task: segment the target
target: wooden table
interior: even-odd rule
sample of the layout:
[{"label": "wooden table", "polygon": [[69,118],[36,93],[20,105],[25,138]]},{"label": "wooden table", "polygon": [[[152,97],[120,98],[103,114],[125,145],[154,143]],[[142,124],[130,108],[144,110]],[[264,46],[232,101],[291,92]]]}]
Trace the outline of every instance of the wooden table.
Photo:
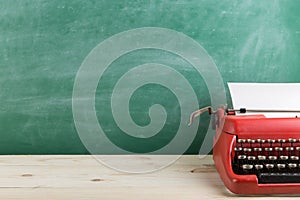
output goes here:
[{"label": "wooden table", "polygon": [[[98,162],[91,156],[54,156],[45,155],[41,156],[0,156],[1,171],[0,176],[0,199],[29,199],[33,200],[38,199],[54,199],[52,200],[65,199],[140,199],[144,200],[149,199],[221,199],[232,198],[236,199],[249,198],[232,194],[226,190],[215,170],[211,156],[201,159],[197,156],[183,156],[173,164],[161,170],[152,173],[140,174],[131,174],[121,173],[104,166]],[[284,198],[280,196],[271,197],[260,196],[255,198],[264,199]],[[144,159],[141,155],[139,159]]]}]

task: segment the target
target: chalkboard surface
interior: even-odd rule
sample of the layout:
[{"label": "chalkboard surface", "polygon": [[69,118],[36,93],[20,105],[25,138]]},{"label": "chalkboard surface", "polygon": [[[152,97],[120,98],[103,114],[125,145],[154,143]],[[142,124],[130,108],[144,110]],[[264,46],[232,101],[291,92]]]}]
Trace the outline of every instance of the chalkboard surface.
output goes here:
[{"label": "chalkboard surface", "polygon": [[[84,60],[97,45],[112,36],[124,31],[145,27],[160,27],[180,32],[191,38],[204,47],[215,63],[222,76],[226,89],[226,82],[300,82],[300,16],[299,11],[300,1],[259,1],[239,1],[235,0],[215,1],[194,0],[134,1],[117,1],[103,0],[99,1],[39,0],[1,0],[0,5],[0,73],[0,154],[85,154],[89,153],[81,141],[74,123],[72,108],[73,87],[77,73]],[[130,114],[134,122],[140,126],[144,126],[152,122],[149,117],[149,106],[161,103],[168,115],[163,131],[147,142],[143,142],[139,139],[133,139],[125,135],[116,127],[110,112],[109,96],[113,86],[127,69],[141,64],[155,62],[173,67],[189,81],[196,92],[200,107],[210,105],[209,93],[203,78],[188,62],[169,52],[156,49],[143,49],[129,53],[114,61],[100,79],[95,98],[95,106],[100,125],[107,136],[114,144],[131,152],[142,153],[161,148],[173,138],[178,128],[181,116],[179,103],[175,95],[166,88],[154,83],[145,85],[132,94],[129,105]],[[186,153],[198,153],[210,121],[207,114],[201,118],[197,135]],[[231,98],[227,96],[229,105]]]}]

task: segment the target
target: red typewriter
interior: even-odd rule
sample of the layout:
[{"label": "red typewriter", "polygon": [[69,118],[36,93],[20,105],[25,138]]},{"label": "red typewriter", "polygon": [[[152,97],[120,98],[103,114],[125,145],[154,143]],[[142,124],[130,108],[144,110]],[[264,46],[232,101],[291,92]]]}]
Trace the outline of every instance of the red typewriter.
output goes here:
[{"label": "red typewriter", "polygon": [[[205,111],[209,111],[213,119],[212,121],[216,129],[216,134],[214,139],[213,156],[216,168],[222,180],[227,188],[232,192],[238,194],[300,194],[300,188],[300,118],[295,117],[293,118],[266,118],[263,114],[247,115],[248,110],[244,109],[235,110],[231,109],[220,109],[214,113],[211,106],[192,113],[191,120]],[[245,114],[236,116],[237,112]],[[274,111],[264,111],[268,113]]]}]

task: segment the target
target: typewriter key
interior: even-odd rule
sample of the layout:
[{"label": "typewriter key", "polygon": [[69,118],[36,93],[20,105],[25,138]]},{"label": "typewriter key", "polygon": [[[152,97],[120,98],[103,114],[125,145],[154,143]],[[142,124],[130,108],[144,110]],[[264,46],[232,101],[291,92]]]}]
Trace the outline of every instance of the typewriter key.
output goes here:
[{"label": "typewriter key", "polygon": [[253,165],[245,164],[246,165],[242,165],[243,170],[249,170],[253,169]]},{"label": "typewriter key", "polygon": [[258,171],[259,170],[263,169],[263,165],[255,165],[255,167]]},{"label": "typewriter key", "polygon": [[288,156],[282,156],[284,155],[280,156],[280,159],[283,160],[288,160]]},{"label": "typewriter key", "polygon": [[262,155],[258,155],[260,156],[257,156],[259,160],[266,160],[266,156]]},{"label": "typewriter key", "polygon": [[274,143],[277,142],[273,139],[267,139],[267,142],[270,143]]},{"label": "typewriter key", "polygon": [[259,152],[263,151],[262,150],[262,148],[254,148],[254,151]]},{"label": "typewriter key", "polygon": [[274,164],[267,164],[265,165],[267,169],[271,169],[274,168]]},{"label": "typewriter key", "polygon": [[247,158],[247,156],[245,155],[239,155],[238,158],[239,160],[243,160]]},{"label": "typewriter key", "polygon": [[268,156],[269,160],[277,160],[277,156],[269,156],[269,158]]},{"label": "typewriter key", "polygon": [[293,163],[289,163],[288,166],[290,169],[296,168],[297,166],[297,164]]},{"label": "typewriter key", "polygon": [[290,156],[291,160],[299,160],[299,157],[297,156],[291,156],[291,158]]},{"label": "typewriter key", "polygon": [[294,147],[286,147],[285,150],[288,151],[293,151],[294,149]]},{"label": "typewriter key", "polygon": [[281,147],[275,147],[275,151],[283,151],[283,148]]},{"label": "typewriter key", "polygon": [[280,143],[283,143],[287,140],[283,139],[278,139],[279,144]]},{"label": "typewriter key", "polygon": [[287,166],[284,164],[277,164],[277,168],[279,169],[283,169]]},{"label": "typewriter key", "polygon": [[257,139],[257,142],[260,143],[265,143],[265,140],[261,139]]},{"label": "typewriter key", "polygon": [[235,146],[234,151],[238,152],[244,150],[240,147],[236,147]]},{"label": "typewriter key", "polygon": [[296,150],[299,151],[300,151],[300,147],[296,147]]},{"label": "typewriter key", "polygon": [[264,148],[266,149],[264,150],[269,152],[273,151],[273,148],[269,147],[271,148]]},{"label": "typewriter key", "polygon": [[246,139],[238,139],[238,143],[245,143],[246,141]]},{"label": "typewriter key", "polygon": [[257,158],[254,156],[248,156],[248,160],[255,160]]},{"label": "typewriter key", "polygon": [[250,148],[244,148],[244,150],[243,148],[244,152],[251,152],[253,150]]},{"label": "typewriter key", "polygon": [[255,140],[251,139],[247,139],[247,142],[250,143],[255,143]]},{"label": "typewriter key", "polygon": [[291,143],[295,143],[297,140],[293,138],[290,138],[287,140]]}]

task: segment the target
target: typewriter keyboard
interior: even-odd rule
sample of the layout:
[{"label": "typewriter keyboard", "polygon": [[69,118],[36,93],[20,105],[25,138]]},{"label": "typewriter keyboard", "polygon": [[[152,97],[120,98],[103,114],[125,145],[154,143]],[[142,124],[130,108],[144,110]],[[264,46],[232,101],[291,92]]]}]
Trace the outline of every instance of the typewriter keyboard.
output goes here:
[{"label": "typewriter keyboard", "polygon": [[259,183],[300,183],[300,138],[276,139],[254,139],[238,138],[235,143],[234,148],[232,152],[232,165],[234,173],[242,175],[253,174],[257,175]]}]

